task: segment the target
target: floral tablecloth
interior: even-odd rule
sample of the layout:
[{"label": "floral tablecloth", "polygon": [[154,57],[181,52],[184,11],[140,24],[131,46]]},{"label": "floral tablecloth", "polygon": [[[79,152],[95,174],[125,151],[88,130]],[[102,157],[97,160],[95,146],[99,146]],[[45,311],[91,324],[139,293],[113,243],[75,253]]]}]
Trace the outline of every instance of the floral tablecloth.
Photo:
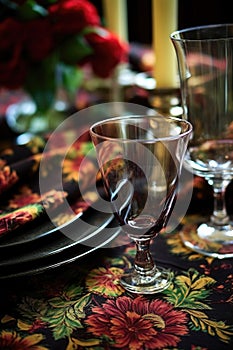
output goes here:
[{"label": "floral tablecloth", "polygon": [[81,349],[185,349],[199,350],[210,349],[217,350],[232,349],[233,343],[233,259],[217,260],[201,256],[184,248],[177,232],[167,235],[162,235],[154,242],[152,251],[156,254],[157,262],[164,266],[171,268],[174,274],[173,281],[169,288],[162,293],[150,296],[134,295],[124,291],[118,283],[119,277],[125,268],[132,264],[134,248],[131,244],[120,248],[102,249],[80,261],[69,264],[46,273],[9,281],[1,281],[0,314],[0,349],[31,349],[35,350],[56,349],[62,350]]},{"label": "floral tablecloth", "polygon": [[[91,350],[118,349],[142,350],[147,349],[221,350],[233,348],[233,259],[220,260],[202,256],[189,250],[182,245],[178,229],[176,231],[159,235],[152,244],[152,252],[158,265],[170,268],[173,272],[173,279],[169,288],[158,294],[145,296],[132,294],[125,291],[119,284],[119,278],[125,269],[132,265],[135,252],[133,243],[110,248],[102,248],[80,259],[45,272],[28,276],[0,280],[0,350],[31,350],[62,350],[87,349]],[[38,169],[38,161],[43,144],[38,138],[36,143],[31,142],[29,147],[17,147],[18,153],[9,149],[1,154],[1,233],[7,235],[17,233],[17,224],[23,224],[21,215],[12,217],[17,211],[17,206],[26,208],[28,213],[37,215],[43,208],[40,197],[32,183],[23,181],[29,173],[32,180]],[[88,141],[74,145],[67,155],[63,168],[65,186],[68,198],[72,193],[76,183],[75,161],[88,147]],[[196,177],[192,201],[188,213],[193,214],[197,208],[209,211],[212,205],[210,188],[204,186],[204,181]],[[71,202],[77,210],[85,210],[81,200],[76,207],[77,202]],[[4,186],[15,185],[20,190],[11,192]],[[90,171],[83,178],[91,180]],[[47,203],[51,205],[54,203],[52,195]],[[58,147],[62,147],[62,139],[60,138]],[[59,161],[59,151],[54,157]],[[22,173],[22,163],[27,166]],[[22,148],[24,152],[23,160],[18,154],[22,155]],[[6,193],[11,193],[10,201]]]}]

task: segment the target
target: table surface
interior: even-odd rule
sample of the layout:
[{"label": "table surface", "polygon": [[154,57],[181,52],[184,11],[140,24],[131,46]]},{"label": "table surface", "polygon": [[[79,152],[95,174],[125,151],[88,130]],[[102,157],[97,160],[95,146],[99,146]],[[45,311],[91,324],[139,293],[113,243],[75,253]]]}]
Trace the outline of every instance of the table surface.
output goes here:
[{"label": "table surface", "polygon": [[158,294],[145,296],[125,292],[118,282],[123,270],[133,264],[134,247],[131,243],[125,246],[101,249],[83,259],[43,273],[30,276],[1,282],[0,293],[0,318],[1,324],[0,349],[33,349],[119,349],[232,349],[233,341],[233,259],[219,260],[201,256],[184,248],[179,237],[179,232],[159,235],[152,244],[152,253],[157,263],[161,266],[169,268],[173,271],[173,281],[168,289]]},{"label": "table surface", "polygon": [[[119,278],[124,270],[132,265],[135,252],[135,247],[131,242],[125,245],[118,241],[110,247],[99,249],[83,258],[45,272],[24,277],[0,280],[0,349],[44,350],[49,349],[67,350],[76,349],[129,349],[133,350],[150,349],[183,349],[202,350],[233,349],[233,259],[215,259],[200,255],[187,249],[181,242],[178,228],[172,232],[160,234],[152,243],[151,252],[157,264],[173,270],[173,279],[169,289],[154,295],[138,295],[127,292],[119,285]],[[203,181],[197,178],[189,210],[189,214],[202,209],[210,210],[212,204],[209,189],[202,187]]]}]

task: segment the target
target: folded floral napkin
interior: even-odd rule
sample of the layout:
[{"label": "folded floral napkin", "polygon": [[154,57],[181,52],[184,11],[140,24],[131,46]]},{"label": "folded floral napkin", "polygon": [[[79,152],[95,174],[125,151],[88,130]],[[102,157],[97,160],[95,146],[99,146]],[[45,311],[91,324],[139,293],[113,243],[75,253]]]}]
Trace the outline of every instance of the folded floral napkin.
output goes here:
[{"label": "folded floral napkin", "polygon": [[[67,131],[58,136],[58,141],[55,149],[50,150],[45,154],[44,150],[47,140],[46,138],[36,136],[24,145],[19,145],[6,149],[0,153],[0,237],[15,230],[25,224],[31,222],[36,219],[43,220],[47,218],[46,213],[47,210],[56,210],[57,216],[53,221],[58,225],[63,224],[71,219],[70,212],[59,211],[59,209],[66,200],[69,204],[73,215],[83,212],[97,199],[97,193],[92,189],[98,179],[97,163],[94,156],[86,156],[92,148],[92,144],[87,134],[82,140],[78,140],[67,147],[72,135],[76,131]],[[63,190],[57,189],[56,183],[57,181],[54,171],[59,164],[61,171]],[[48,191],[41,194],[39,183],[40,176],[51,185]],[[39,170],[42,156],[47,158],[46,164],[49,165],[43,171],[42,176]],[[80,165],[85,157],[85,165],[80,169]],[[83,194],[83,189],[85,189],[85,201]],[[80,191],[80,184],[82,188],[82,197]]]}]

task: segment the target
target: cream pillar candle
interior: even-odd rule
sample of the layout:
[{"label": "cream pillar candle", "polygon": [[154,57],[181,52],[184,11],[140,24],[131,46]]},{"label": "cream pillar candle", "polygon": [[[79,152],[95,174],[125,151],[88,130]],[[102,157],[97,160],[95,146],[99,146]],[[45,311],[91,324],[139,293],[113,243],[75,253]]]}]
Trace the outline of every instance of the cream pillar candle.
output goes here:
[{"label": "cream pillar candle", "polygon": [[177,0],[152,0],[152,34],[153,42],[152,44],[155,55],[154,77],[156,81],[156,88],[170,88],[177,87],[178,83],[177,80],[177,62],[175,54],[175,51],[170,38],[170,34],[177,29],[178,15],[178,7]]},{"label": "cream pillar candle", "polygon": [[121,40],[127,42],[128,40],[128,31],[127,10],[127,0],[103,0],[103,5],[104,15],[106,23],[106,27],[111,31],[117,35]]}]

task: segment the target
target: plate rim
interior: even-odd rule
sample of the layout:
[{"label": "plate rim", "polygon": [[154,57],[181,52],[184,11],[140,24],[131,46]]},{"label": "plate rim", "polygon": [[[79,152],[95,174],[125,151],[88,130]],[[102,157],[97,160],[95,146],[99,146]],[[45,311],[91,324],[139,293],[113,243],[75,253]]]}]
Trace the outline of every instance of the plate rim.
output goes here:
[{"label": "plate rim", "polygon": [[[61,252],[54,255],[59,260],[57,261],[45,262],[45,259],[39,259],[39,265],[33,268],[23,269],[17,272],[12,272],[9,274],[4,275],[0,274],[0,280],[4,281],[10,280],[22,277],[26,277],[39,274],[44,272],[50,270],[60,267],[66,264],[70,264],[92,253],[101,248],[103,248],[109,243],[113,241],[118,236],[121,231],[120,225],[108,238],[99,244],[94,247],[85,246],[87,249],[79,255],[75,254],[75,250],[76,246],[68,248],[67,250],[71,250],[73,256],[66,258],[62,258],[63,253]],[[54,258],[54,256],[46,257],[49,259]],[[80,245],[83,249],[84,245]]]},{"label": "plate rim", "polygon": [[[21,245],[27,244],[31,244],[50,235],[62,230],[63,228],[67,227],[83,216],[85,217],[90,214],[88,213],[91,211],[98,212],[91,206],[86,209],[86,210],[75,215],[70,219],[64,223],[60,225],[56,226],[49,217],[47,218],[42,222],[41,221],[41,226],[51,223],[54,227],[37,235],[31,236],[35,233],[30,233],[30,228],[31,229],[36,230],[37,226],[35,226],[35,223],[38,218],[34,221],[29,222],[15,230],[4,235],[1,237],[0,235],[0,252],[2,248],[3,249],[16,248],[20,246]],[[17,238],[17,234],[19,234],[22,232],[16,232],[19,230],[23,230],[23,232],[26,228],[29,232],[26,233],[29,235],[28,239],[17,240],[15,241],[7,242],[7,235],[10,235],[14,234]],[[2,244],[1,239],[6,240],[6,242]],[[32,227],[28,227],[28,225],[32,225]]]},{"label": "plate rim", "polygon": [[[8,268],[15,265],[29,263],[49,257],[51,257],[57,254],[61,253],[70,248],[83,244],[88,240],[93,237],[97,235],[113,221],[115,215],[105,213],[105,218],[103,222],[97,227],[94,222],[95,228],[93,225],[93,230],[85,237],[80,240],[73,240],[65,236],[58,228],[55,232],[59,234],[67,239],[63,246],[56,248],[56,240],[54,237],[52,242],[43,242],[44,244],[40,245],[40,247],[31,247],[30,244],[21,256],[17,256],[19,260],[17,262],[17,258],[14,258],[13,261],[9,260],[5,262],[1,263],[1,257],[0,260],[0,276],[1,274],[1,268]],[[7,253],[11,254],[15,253],[15,249],[18,247],[14,247],[11,250],[12,246],[7,249]],[[42,248],[45,244],[48,248],[50,245],[49,252],[44,253]],[[27,256],[28,248],[32,250],[29,256]],[[24,254],[26,254],[26,257],[23,259]],[[76,222],[74,220],[72,223]],[[78,219],[80,218],[75,218]]]}]

